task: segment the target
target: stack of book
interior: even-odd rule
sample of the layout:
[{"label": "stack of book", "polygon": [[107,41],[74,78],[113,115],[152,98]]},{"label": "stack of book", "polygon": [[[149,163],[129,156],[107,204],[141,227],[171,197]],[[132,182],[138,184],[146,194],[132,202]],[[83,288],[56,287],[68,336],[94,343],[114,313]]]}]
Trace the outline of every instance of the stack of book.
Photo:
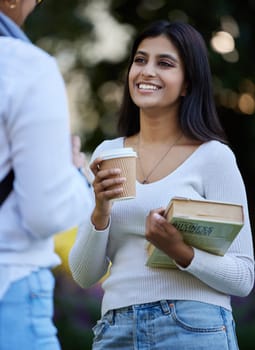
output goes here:
[{"label": "stack of book", "polygon": [[[216,255],[223,256],[241,229],[244,223],[243,209],[242,205],[231,203],[203,200],[196,200],[178,197],[173,197],[165,211],[164,217],[179,230],[183,235],[184,241],[189,245]],[[148,243],[148,258],[146,265],[150,267],[171,268],[177,268],[174,262],[170,257],[150,243]]]}]

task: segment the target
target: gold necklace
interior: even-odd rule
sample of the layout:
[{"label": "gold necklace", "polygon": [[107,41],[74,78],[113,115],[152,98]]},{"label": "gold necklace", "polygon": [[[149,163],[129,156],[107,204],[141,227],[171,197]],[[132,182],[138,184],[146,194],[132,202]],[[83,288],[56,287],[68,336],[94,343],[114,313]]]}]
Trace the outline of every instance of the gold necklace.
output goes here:
[{"label": "gold necklace", "polygon": [[160,159],[157,162],[147,175],[145,175],[142,165],[140,154],[140,133],[138,136],[138,151],[137,149],[139,163],[142,174],[142,175],[144,179],[142,182],[142,184],[146,184],[150,183],[148,181],[149,178],[157,168],[163,160],[164,160],[171,150],[179,141],[182,138],[183,134],[182,132],[177,138],[170,146]]}]

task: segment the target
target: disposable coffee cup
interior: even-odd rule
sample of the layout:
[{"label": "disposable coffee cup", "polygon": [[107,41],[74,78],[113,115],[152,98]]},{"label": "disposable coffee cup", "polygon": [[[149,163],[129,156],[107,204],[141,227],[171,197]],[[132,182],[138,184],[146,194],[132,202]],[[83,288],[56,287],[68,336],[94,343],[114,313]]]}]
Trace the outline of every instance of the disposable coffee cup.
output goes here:
[{"label": "disposable coffee cup", "polygon": [[[135,198],[136,194],[136,161],[137,155],[135,151],[131,148],[118,148],[116,149],[106,150],[100,154],[100,158],[103,160],[100,166],[100,169],[105,170],[103,169],[117,168],[121,169],[121,173],[116,176],[127,178],[123,185],[123,192],[117,195],[113,200],[122,200]],[[109,188],[112,189],[115,187],[119,187],[119,185],[116,185]]]}]

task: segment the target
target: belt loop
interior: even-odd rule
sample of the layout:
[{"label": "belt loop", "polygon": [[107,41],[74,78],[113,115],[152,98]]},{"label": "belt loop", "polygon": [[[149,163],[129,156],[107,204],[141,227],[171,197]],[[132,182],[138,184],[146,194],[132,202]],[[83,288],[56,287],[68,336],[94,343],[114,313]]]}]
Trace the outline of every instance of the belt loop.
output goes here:
[{"label": "belt loop", "polygon": [[107,319],[110,324],[114,324],[115,316],[115,310],[109,310],[107,313]]},{"label": "belt loop", "polygon": [[170,310],[169,303],[165,300],[161,300],[160,303],[162,310],[164,314],[170,314],[171,312],[171,308]]}]

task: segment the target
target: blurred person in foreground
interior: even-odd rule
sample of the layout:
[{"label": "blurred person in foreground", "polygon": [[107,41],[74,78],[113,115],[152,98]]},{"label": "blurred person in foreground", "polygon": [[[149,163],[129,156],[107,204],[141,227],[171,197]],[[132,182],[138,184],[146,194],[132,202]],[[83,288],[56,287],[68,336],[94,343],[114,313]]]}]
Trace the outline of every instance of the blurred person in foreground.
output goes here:
[{"label": "blurred person in foreground", "polygon": [[59,350],[60,346],[56,336],[56,329],[52,321],[54,280],[51,269],[61,262],[54,250],[53,236],[58,232],[81,224],[84,214],[90,205],[90,197],[84,179],[72,163],[71,143],[68,107],[64,83],[54,58],[32,44],[20,27],[28,16],[41,1],[31,0],[0,0],[0,163],[1,197],[7,187],[7,183],[12,187],[8,196],[2,201],[0,209],[0,350]]},{"label": "blurred person in foreground", "polygon": [[[201,35],[189,24],[174,22],[160,21],[154,23],[136,38],[132,49],[119,121],[120,137],[102,142],[93,153],[91,167],[94,174],[93,186],[95,194],[95,204],[90,218],[79,232],[69,257],[69,261],[74,279],[84,288],[92,286],[105,275],[111,263],[109,272],[102,284],[104,291],[101,319],[94,328],[93,350],[123,349],[178,350],[182,349],[197,350],[238,350],[230,295],[245,297],[250,293],[254,282],[254,268],[253,245],[244,184],[233,153],[228,145],[216,112],[211,85],[211,76],[206,47]],[[164,218],[162,213],[173,196],[238,203],[243,205],[245,224],[225,256],[217,256],[195,248],[185,243],[180,232]],[[120,169],[102,170],[100,155],[102,151],[131,146],[138,153],[137,166],[136,199],[111,202],[115,195],[122,192],[125,178],[115,176],[120,174]],[[175,260],[176,268],[171,269],[151,268],[146,265],[148,240]],[[117,183],[119,188],[111,189]]]}]

